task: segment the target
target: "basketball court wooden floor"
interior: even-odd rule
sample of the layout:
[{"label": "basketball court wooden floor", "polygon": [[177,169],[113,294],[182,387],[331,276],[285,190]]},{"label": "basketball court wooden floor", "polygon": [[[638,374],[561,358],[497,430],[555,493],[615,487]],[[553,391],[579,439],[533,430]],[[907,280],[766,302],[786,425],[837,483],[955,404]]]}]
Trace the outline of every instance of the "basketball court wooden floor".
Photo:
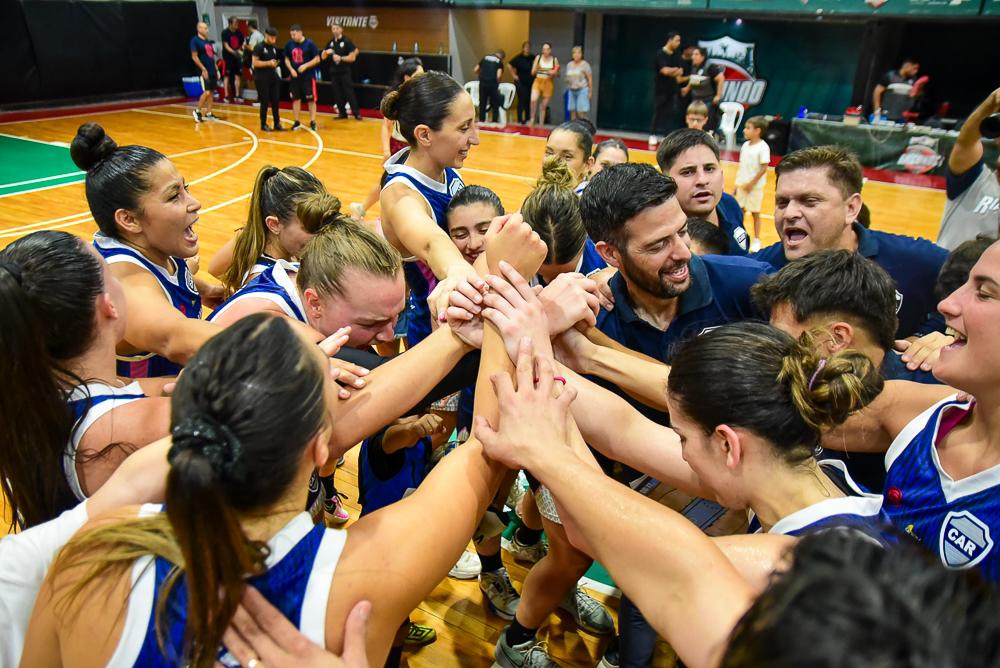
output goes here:
[{"label": "basketball court wooden floor", "polygon": [[[91,120],[101,123],[119,145],[140,144],[153,147],[172,158],[202,204],[199,232],[202,257],[207,260],[245,220],[255,173],[264,165],[296,165],[311,169],[344,204],[363,200],[381,176],[380,121],[334,120],[330,115],[319,115],[319,131],[261,133],[257,108],[247,106],[217,105],[220,121],[194,124],[189,104],[166,104],[152,107],[0,123],[0,248],[21,236],[40,229],[64,229],[89,239],[96,229],[84,197],[83,176],[69,160],[68,145],[80,124]],[[490,666],[494,644],[506,623],[486,610],[477,583],[445,579],[413,614],[414,621],[434,626],[439,636],[437,643],[405,655],[410,666],[433,668]],[[488,186],[498,193],[508,211],[516,211],[539,175],[545,141],[538,138],[484,131],[461,173],[466,183]],[[872,182],[865,185],[864,198],[872,212],[873,228],[935,239],[945,199],[943,191]],[[578,632],[572,620],[560,613],[541,631],[553,656],[565,666],[594,666],[600,660],[606,640]],[[358,517],[356,448],[337,474],[337,487],[349,497],[347,504],[353,518]],[[764,214],[762,238],[765,244],[777,240],[771,215]],[[656,164],[652,151],[630,150],[631,160]],[[773,210],[773,171],[768,174],[764,211]],[[508,559],[509,571],[519,589],[526,571]],[[656,666],[674,665],[666,646],[659,650]],[[728,191],[732,188],[737,165],[724,163]],[[669,506],[684,505],[664,490],[660,494]],[[281,112],[286,127],[291,125],[290,111]],[[601,499],[594,498],[594,513],[601,513]],[[378,217],[378,204],[367,213],[369,218]],[[616,600],[596,594],[616,609]]]}]

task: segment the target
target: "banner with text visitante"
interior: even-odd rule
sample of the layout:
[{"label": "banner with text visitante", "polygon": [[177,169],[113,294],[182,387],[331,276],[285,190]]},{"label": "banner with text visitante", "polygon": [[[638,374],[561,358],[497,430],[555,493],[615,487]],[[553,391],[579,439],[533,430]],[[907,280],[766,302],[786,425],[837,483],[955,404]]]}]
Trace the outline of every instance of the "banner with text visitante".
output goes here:
[{"label": "banner with text visitante", "polygon": [[738,26],[733,20],[619,15],[604,15],[601,70],[597,75],[600,92],[599,120],[602,127],[648,131],[653,108],[654,62],[656,51],[664,45],[668,31],[679,31],[685,47],[701,44],[708,52],[710,60],[724,66],[727,81],[723,99],[741,102],[748,107],[748,114],[779,114],[787,118],[794,116],[801,105],[815,111],[841,114],[850,103],[864,27],[860,24],[823,24],[746,19]]}]

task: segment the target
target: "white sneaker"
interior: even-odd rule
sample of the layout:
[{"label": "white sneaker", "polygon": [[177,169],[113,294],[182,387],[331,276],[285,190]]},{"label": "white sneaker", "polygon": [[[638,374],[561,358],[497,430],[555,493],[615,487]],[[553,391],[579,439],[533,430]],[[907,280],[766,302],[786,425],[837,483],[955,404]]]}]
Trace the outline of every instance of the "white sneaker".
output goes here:
[{"label": "white sneaker", "polygon": [[482,569],[480,560],[477,553],[465,550],[459,558],[456,564],[449,572],[449,577],[464,580],[469,580],[477,578],[480,574]]},{"label": "white sneaker", "polygon": [[520,596],[513,586],[504,567],[496,571],[483,573],[479,577],[479,585],[486,598],[488,604],[493,613],[502,618],[509,621],[513,620],[520,600]]},{"label": "white sneaker", "polygon": [[541,560],[548,553],[548,547],[544,540],[540,540],[536,543],[532,545],[525,545],[518,540],[516,535],[511,539],[501,538],[501,547],[509,552],[512,557],[517,561],[534,564]]},{"label": "white sneaker", "polygon": [[761,247],[761,242],[759,238],[755,238],[751,241],[750,248],[750,252],[753,253],[760,251]]}]

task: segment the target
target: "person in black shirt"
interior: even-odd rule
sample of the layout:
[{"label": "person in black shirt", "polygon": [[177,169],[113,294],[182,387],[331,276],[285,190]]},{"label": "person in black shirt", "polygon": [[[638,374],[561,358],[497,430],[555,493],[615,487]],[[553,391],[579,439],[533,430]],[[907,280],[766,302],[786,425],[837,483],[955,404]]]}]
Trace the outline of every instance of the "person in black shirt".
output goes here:
[{"label": "person in black shirt", "polygon": [[192,111],[195,121],[201,123],[204,119],[217,120],[212,111],[213,95],[217,87],[219,74],[215,60],[215,50],[213,44],[208,38],[208,24],[203,22],[197,22],[197,35],[190,40],[190,48],[191,58],[201,72],[203,91],[199,98],[197,107]]},{"label": "person in black shirt", "polygon": [[492,123],[497,123],[499,119],[499,111],[502,104],[502,98],[499,92],[499,82],[503,75],[505,53],[501,48],[487,55],[476,65],[474,72],[478,74],[479,86],[479,123],[485,122],[487,107],[487,103],[491,110]]},{"label": "person in black shirt", "polygon": [[242,54],[245,37],[238,27],[238,17],[229,17],[227,29],[223,30],[221,37],[223,49],[223,58],[225,66],[225,77],[224,84],[226,98],[231,96],[234,102],[242,102],[241,93],[241,83],[240,74],[242,66]]},{"label": "person in black shirt", "polygon": [[320,51],[313,41],[305,37],[300,24],[292,24],[290,28],[290,39],[286,44],[284,50],[284,62],[289,72],[289,92],[293,102],[293,124],[291,129],[295,130],[302,126],[300,122],[301,100],[307,100],[310,117],[310,129],[316,131],[316,66],[321,63]]},{"label": "person in black shirt", "polygon": [[681,36],[676,32],[669,32],[664,46],[657,53],[655,59],[654,112],[650,130],[649,145],[657,146],[660,129],[665,123],[667,133],[682,126],[679,121],[681,114],[680,95],[677,77],[685,75],[685,64],[681,56]]},{"label": "person in black shirt", "polygon": [[334,22],[331,26],[332,37],[322,54],[322,60],[330,60],[328,73],[333,89],[334,100],[338,108],[340,120],[348,118],[347,109],[348,103],[356,119],[361,120],[360,108],[354,91],[351,75],[351,65],[357,58],[359,50],[350,38],[344,36],[342,26]]},{"label": "person in black shirt", "polygon": [[268,107],[271,109],[275,130],[282,130],[279,114],[280,83],[277,71],[282,56],[276,44],[278,32],[274,27],[268,27],[265,32],[264,41],[259,43],[254,49],[252,60],[255,86],[257,90],[260,106],[260,122],[262,131],[272,130],[266,123]]},{"label": "person in black shirt", "polygon": [[527,122],[530,116],[530,104],[531,90],[534,78],[531,71],[536,54],[531,53],[530,42],[526,41],[522,44],[522,51],[508,62],[508,67],[516,85],[518,102],[517,115],[518,124],[523,124]]}]

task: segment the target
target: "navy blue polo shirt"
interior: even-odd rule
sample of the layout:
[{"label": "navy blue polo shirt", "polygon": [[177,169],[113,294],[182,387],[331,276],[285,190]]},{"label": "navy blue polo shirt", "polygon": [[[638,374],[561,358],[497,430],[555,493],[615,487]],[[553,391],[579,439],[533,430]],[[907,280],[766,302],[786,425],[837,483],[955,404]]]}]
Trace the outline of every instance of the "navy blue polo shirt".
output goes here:
[{"label": "navy blue polo shirt", "polygon": [[747,256],[749,247],[749,238],[743,224],[744,213],[733,195],[724,192],[716,208],[720,229],[725,232],[730,242],[729,254],[735,256]]},{"label": "navy blue polo shirt", "polygon": [[[940,269],[948,255],[947,250],[925,239],[893,234],[866,228],[855,222],[853,228],[858,238],[858,252],[881,266],[897,284],[897,314],[899,321],[897,336],[901,338],[928,333],[932,331],[944,331],[944,321],[937,312],[937,301],[934,296],[934,289]],[[782,245],[779,241],[749,257],[766,262],[779,269],[788,264]]]},{"label": "navy blue polo shirt", "polygon": [[885,380],[903,380],[925,384],[943,384],[930,372],[919,369],[911,371],[906,367],[906,363],[902,361],[900,354],[893,351],[887,351],[883,360],[880,371]]}]

